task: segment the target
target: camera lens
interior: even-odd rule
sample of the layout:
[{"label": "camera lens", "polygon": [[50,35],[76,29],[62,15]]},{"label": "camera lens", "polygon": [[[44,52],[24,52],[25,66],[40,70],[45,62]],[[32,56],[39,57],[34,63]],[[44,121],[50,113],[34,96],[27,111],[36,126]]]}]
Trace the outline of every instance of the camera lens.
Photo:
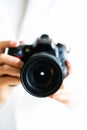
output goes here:
[{"label": "camera lens", "polygon": [[29,58],[29,59],[24,65],[21,72],[21,81],[23,85],[24,88],[30,93],[35,96],[40,97],[45,97],[50,95],[57,91],[60,87],[63,80],[62,75],[61,69],[58,63],[58,59],[57,59],[53,56],[50,55],[46,53],[39,53],[41,54],[36,54]]}]

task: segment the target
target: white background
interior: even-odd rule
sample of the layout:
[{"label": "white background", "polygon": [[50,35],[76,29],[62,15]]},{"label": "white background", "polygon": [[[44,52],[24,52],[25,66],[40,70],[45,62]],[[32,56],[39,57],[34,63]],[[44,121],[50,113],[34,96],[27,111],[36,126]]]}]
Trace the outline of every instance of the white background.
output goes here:
[{"label": "white background", "polygon": [[[77,126],[80,130],[87,130],[86,119],[87,121],[87,35],[87,4],[86,0],[59,0],[61,7],[56,10],[58,12],[60,9],[61,11],[59,18],[54,22],[58,22],[58,34],[56,37],[55,34],[54,35],[51,33],[56,32],[55,28],[55,24],[51,30],[49,29],[51,35],[52,34],[53,35],[53,38],[55,40],[59,39],[57,40],[60,42],[67,44],[71,47],[71,52],[68,57],[71,63],[72,67],[72,72],[70,76],[65,82],[65,86],[77,90],[77,93],[79,93],[79,97],[77,96],[76,98],[78,99],[76,105],[76,109],[75,107],[74,112],[72,109],[73,119],[75,119]],[[19,110],[18,113],[20,118],[17,118],[19,123],[21,119],[23,119],[21,113],[19,112],[23,110]],[[17,101],[18,100],[20,96],[18,92],[18,95],[15,100]],[[24,100],[23,102],[27,107],[27,100]],[[27,111],[25,115],[26,116],[24,119],[24,121],[27,116]],[[21,101],[23,100],[20,97],[20,101]],[[20,125],[24,125],[20,123],[18,124]],[[78,130],[77,128],[74,130]],[[26,99],[27,96],[24,98]],[[24,111],[22,112],[25,112],[25,108]],[[27,30],[26,30],[27,32],[29,31]],[[53,32],[50,31],[53,30]],[[32,32],[33,34],[33,29]],[[26,38],[27,39],[30,37]],[[72,124],[73,126],[73,121]],[[6,28],[7,30],[7,27]],[[78,104],[80,105],[77,105]],[[44,113],[43,114],[44,116]],[[61,114],[60,115],[61,117]],[[66,118],[67,120],[67,117]],[[26,122],[25,123],[26,125]]]}]

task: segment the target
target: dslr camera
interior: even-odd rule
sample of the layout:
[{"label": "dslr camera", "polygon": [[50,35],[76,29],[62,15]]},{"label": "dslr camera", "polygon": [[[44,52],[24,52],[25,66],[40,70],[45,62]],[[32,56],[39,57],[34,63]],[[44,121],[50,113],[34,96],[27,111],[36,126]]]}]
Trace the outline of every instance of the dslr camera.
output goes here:
[{"label": "dslr camera", "polygon": [[24,63],[23,67],[22,67],[20,76],[21,82],[25,90],[32,95],[38,97],[46,97],[53,94],[54,93],[59,89],[63,81],[63,80],[67,75],[67,68],[66,64],[67,54],[66,46],[60,43],[56,44],[54,42],[47,34],[44,34],[40,36],[42,37],[37,38],[33,44],[29,45],[25,44],[26,45],[20,45],[19,47],[15,48],[9,48],[8,53],[10,55],[15,56],[21,59]]}]

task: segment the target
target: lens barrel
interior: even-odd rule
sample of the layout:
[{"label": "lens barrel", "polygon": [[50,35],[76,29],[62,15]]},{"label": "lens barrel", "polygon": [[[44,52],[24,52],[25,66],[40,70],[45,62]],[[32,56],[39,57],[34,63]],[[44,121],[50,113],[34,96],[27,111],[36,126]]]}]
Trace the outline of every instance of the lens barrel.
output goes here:
[{"label": "lens barrel", "polygon": [[37,97],[45,97],[50,95],[56,92],[60,87],[62,83],[63,79],[61,68],[59,64],[58,63],[58,59],[57,59],[52,55],[47,54],[49,53],[37,53],[32,56],[30,57],[29,58],[25,64],[24,65],[21,71],[21,80],[22,84],[26,91],[32,95],[36,96]]}]

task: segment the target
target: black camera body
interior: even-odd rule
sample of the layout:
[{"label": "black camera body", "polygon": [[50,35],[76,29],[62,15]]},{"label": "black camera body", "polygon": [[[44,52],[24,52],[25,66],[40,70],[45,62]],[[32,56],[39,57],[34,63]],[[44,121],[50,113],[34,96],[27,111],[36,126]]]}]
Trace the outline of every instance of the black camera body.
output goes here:
[{"label": "black camera body", "polygon": [[26,91],[31,94],[38,97],[45,97],[51,95],[57,91],[60,87],[62,83],[64,78],[66,77],[67,73],[67,68],[66,64],[67,54],[66,46],[60,43],[56,44],[54,42],[48,35],[44,34],[39,38],[38,37],[32,45],[22,45],[16,48],[9,48],[8,54],[18,57],[24,62],[24,66],[22,67],[20,76],[21,82]]}]

